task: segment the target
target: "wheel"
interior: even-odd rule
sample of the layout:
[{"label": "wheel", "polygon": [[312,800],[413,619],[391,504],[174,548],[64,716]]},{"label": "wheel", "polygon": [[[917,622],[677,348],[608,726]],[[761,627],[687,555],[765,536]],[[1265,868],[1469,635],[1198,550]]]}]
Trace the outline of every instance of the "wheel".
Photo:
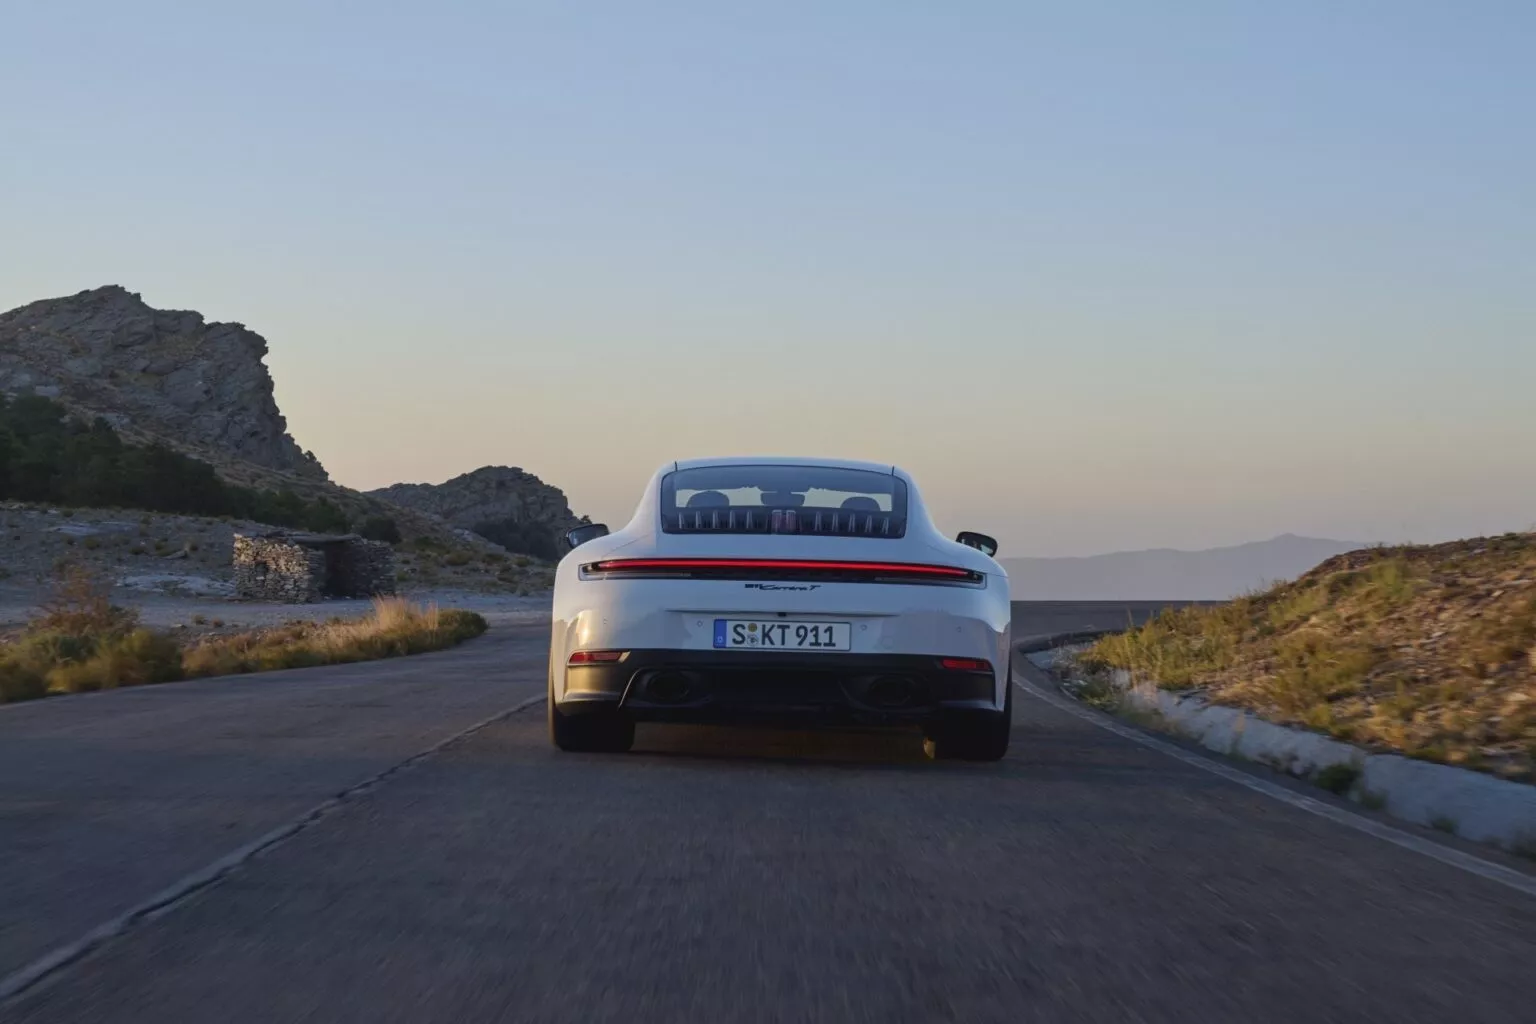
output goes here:
[{"label": "wheel", "polygon": [[924,750],[931,759],[942,760],[995,761],[1004,757],[1009,749],[1014,685],[1010,675],[1006,692],[1004,708],[1001,712],[976,712],[960,713],[938,722],[925,738]]},{"label": "wheel", "polygon": [[624,752],[630,750],[634,741],[635,727],[632,719],[618,711],[591,712],[579,715],[567,715],[560,712],[555,701],[551,682],[547,702],[547,717],[550,740],[560,750],[570,752]]}]

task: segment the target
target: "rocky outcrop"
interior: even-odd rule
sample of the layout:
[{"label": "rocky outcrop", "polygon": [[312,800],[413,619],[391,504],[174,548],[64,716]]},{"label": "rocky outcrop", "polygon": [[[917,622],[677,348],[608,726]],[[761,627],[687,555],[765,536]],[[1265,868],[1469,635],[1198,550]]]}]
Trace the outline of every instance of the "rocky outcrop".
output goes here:
[{"label": "rocky outcrop", "polygon": [[467,529],[510,550],[545,558],[558,556],[558,539],[565,530],[586,520],[573,515],[561,490],[520,469],[511,467],[484,467],[440,484],[399,484],[370,492],[371,496],[412,509],[433,514],[462,529]]},{"label": "rocky outcrop", "polygon": [[322,465],[291,438],[273,396],[273,382],[264,363],[266,340],[238,323],[209,323],[197,312],[156,310],[120,286],[107,286],[65,297],[37,301],[0,315],[0,393],[52,396],[78,414],[103,417],[126,437],[155,440],[195,455],[213,455],[315,481],[328,479]]}]

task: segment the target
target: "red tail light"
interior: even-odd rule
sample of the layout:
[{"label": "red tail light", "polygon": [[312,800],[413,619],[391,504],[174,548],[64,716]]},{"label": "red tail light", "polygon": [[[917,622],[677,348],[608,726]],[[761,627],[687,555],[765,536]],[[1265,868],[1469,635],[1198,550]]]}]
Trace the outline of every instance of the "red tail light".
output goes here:
[{"label": "red tail light", "polygon": [[625,652],[614,650],[583,650],[572,652],[568,660],[568,665],[581,665],[618,662],[623,658]]},{"label": "red tail light", "polygon": [[957,583],[980,584],[985,578],[983,573],[954,566],[896,562],[758,558],[669,558],[658,557],[604,560],[582,566],[587,574],[730,579],[828,579],[832,580]]},{"label": "red tail light", "polygon": [[992,667],[990,662],[981,659],[959,658],[943,658],[940,662],[942,667],[947,670],[956,671],[990,672]]}]

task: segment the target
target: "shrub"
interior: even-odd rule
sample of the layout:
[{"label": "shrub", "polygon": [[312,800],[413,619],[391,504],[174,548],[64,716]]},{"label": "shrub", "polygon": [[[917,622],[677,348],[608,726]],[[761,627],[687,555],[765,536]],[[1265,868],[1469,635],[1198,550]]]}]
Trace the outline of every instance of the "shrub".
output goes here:
[{"label": "shrub", "polygon": [[80,633],[64,630],[32,627],[17,641],[12,645],[12,656],[22,662],[34,666],[45,673],[52,665],[83,661],[93,656],[103,638],[102,634]]},{"label": "shrub", "polygon": [[461,642],[484,634],[489,628],[486,620],[479,614],[471,611],[459,609],[450,609],[440,613],[440,628],[455,642]]},{"label": "shrub", "polygon": [[1341,762],[1325,766],[1317,772],[1314,780],[1318,786],[1338,795],[1347,795],[1353,788],[1361,773],[1359,766],[1349,762]]},{"label": "shrub", "polygon": [[175,638],[141,627],[125,635],[101,643],[96,652],[86,660],[63,663],[51,670],[47,677],[49,689],[61,692],[74,693],[119,687],[172,681],[182,678],[182,650]]},{"label": "shrub", "polygon": [[37,696],[49,689],[71,692],[179,678],[179,646],[171,639],[138,627],[135,613],[110,604],[108,583],[76,564],[62,567],[51,594],[19,639],[4,651],[5,700]]},{"label": "shrub", "polygon": [[79,635],[116,635],[129,631],[137,622],[136,613],[113,605],[110,600],[110,583],[82,566],[67,562],[59,566],[54,587],[48,599],[43,602],[39,616],[30,623],[28,632],[52,632]]},{"label": "shrub", "polygon": [[460,567],[468,565],[471,561],[471,557],[468,553],[461,551],[454,551],[445,556],[443,559],[444,564],[454,567]]},{"label": "shrub", "polygon": [[46,695],[47,689],[46,675],[35,665],[11,656],[0,656],[0,703],[5,703],[39,698]]},{"label": "shrub", "polygon": [[365,539],[383,542],[391,544],[400,544],[403,538],[397,523],[392,517],[381,515],[367,517],[359,526],[357,532]]}]

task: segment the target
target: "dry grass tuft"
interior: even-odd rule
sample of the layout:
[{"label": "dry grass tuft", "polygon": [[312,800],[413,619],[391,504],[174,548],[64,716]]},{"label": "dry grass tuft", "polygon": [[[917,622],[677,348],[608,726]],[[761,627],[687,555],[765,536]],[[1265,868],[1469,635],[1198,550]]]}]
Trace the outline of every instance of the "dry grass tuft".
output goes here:
[{"label": "dry grass tuft", "polygon": [[450,647],[486,631],[487,623],[476,613],[419,606],[399,598],[378,598],[368,616],[354,621],[335,620],[324,624],[297,622],[281,628],[207,640],[185,649],[173,636],[138,627],[135,615],[110,603],[108,587],[100,580],[72,568],[64,570],[51,598],[17,640],[0,646],[0,703],[37,698],[52,693],[75,693],[196,677],[353,662],[420,653]]},{"label": "dry grass tuft", "polygon": [[321,624],[298,622],[273,630],[249,632],[229,637],[206,640],[186,650],[182,661],[187,676],[208,676],[354,662],[419,653],[451,647],[486,631],[486,621],[476,613],[416,605],[402,598],[376,598],[370,615],[355,621],[334,621]]}]

